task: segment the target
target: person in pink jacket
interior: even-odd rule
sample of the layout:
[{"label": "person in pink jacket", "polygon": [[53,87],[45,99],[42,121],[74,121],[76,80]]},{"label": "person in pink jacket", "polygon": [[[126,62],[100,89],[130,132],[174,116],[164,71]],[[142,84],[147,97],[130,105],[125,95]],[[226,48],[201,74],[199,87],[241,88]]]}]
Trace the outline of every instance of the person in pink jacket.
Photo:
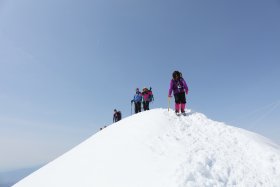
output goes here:
[{"label": "person in pink jacket", "polygon": [[182,76],[182,74],[178,71],[174,71],[172,75],[173,78],[172,79],[170,82],[170,86],[168,96],[170,99],[172,96],[172,92],[173,92],[175,100],[175,111],[177,115],[180,113],[180,108],[183,115],[187,115],[185,114],[186,98],[186,94],[188,94],[188,87],[185,81]]},{"label": "person in pink jacket", "polygon": [[143,90],[142,94],[143,98],[143,107],[144,111],[149,110],[149,103],[154,100],[152,90],[151,92],[151,87],[149,91],[148,88],[144,87]]}]

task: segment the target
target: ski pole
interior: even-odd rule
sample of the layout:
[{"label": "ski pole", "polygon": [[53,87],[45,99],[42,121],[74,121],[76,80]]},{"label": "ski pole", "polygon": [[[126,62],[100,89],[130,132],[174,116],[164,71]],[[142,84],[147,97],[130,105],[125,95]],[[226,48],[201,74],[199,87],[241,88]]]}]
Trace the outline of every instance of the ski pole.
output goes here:
[{"label": "ski pole", "polygon": [[170,97],[168,97],[168,111],[169,113],[170,103]]}]

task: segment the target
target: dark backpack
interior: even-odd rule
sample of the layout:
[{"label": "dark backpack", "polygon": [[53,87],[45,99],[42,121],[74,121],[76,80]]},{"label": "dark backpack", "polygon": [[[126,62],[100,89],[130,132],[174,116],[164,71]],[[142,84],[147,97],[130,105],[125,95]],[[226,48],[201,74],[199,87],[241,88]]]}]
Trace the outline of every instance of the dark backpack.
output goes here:
[{"label": "dark backpack", "polygon": [[185,89],[183,82],[183,78],[179,78],[179,80],[175,81],[177,80],[172,79],[173,85],[172,89],[175,90],[179,90],[179,92],[182,92],[183,89]]},{"label": "dark backpack", "polygon": [[121,120],[122,116],[120,111],[118,111],[117,114],[118,120]]},{"label": "dark backpack", "polygon": [[153,95],[152,91],[147,92],[149,93],[149,101],[153,101]]}]

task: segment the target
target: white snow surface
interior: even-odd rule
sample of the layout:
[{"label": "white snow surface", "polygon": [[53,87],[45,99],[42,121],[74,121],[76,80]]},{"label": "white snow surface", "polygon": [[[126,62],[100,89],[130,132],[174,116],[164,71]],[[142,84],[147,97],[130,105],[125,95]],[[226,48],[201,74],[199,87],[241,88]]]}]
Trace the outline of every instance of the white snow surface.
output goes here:
[{"label": "white snow surface", "polygon": [[260,186],[269,187],[280,187],[280,147],[269,140],[257,134],[208,119],[204,114],[189,111],[187,116],[176,116],[173,110],[161,109],[155,109],[133,115],[109,126],[103,130],[98,132],[82,143],[14,185],[14,187],[213,187],[256,187]]}]

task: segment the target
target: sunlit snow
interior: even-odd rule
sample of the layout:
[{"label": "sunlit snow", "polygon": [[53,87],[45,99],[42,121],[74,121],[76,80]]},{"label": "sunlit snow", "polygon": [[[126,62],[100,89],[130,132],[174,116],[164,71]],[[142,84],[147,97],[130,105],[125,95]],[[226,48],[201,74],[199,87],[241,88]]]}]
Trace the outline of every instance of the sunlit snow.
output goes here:
[{"label": "sunlit snow", "polygon": [[84,142],[19,182],[14,187],[140,187],[177,187],[234,186],[239,187],[250,186],[280,186],[280,147],[264,137],[248,131],[211,120],[201,113],[188,111],[188,116],[176,116],[173,110],[159,109],[152,110],[133,115],[111,125],[95,134]]}]

